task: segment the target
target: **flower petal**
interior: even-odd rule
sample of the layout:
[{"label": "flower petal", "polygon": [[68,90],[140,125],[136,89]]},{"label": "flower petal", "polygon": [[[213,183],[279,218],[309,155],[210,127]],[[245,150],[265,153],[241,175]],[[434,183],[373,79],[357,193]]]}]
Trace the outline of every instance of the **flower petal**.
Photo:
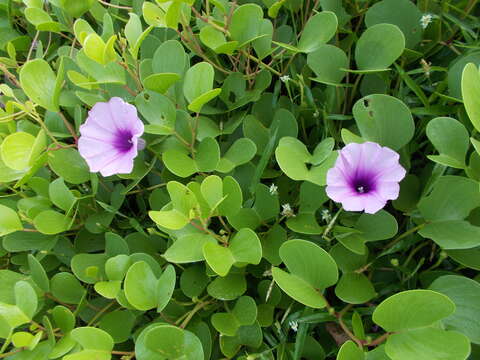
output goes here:
[{"label": "flower petal", "polygon": [[351,188],[347,186],[327,186],[326,188],[326,192],[328,196],[328,197],[337,202],[342,202],[348,198],[358,196],[355,192],[353,192]]},{"label": "flower petal", "polygon": [[393,200],[397,199],[399,194],[400,188],[400,186],[398,182],[388,181],[381,181],[377,183],[376,190],[377,194],[382,198],[386,200]]},{"label": "flower petal", "polygon": [[103,177],[110,176],[116,174],[127,174],[132,172],[134,164],[134,159],[136,155],[130,152],[126,152],[128,153],[120,154],[116,157],[106,164],[99,170]]},{"label": "flower petal", "polygon": [[101,156],[107,153],[116,152],[115,149],[110,142],[83,136],[81,136],[78,141],[78,149],[81,156],[86,159],[89,158],[93,158],[97,156]]},{"label": "flower petal", "polygon": [[370,192],[372,193],[365,194],[364,197],[364,205],[365,205],[364,209],[366,213],[373,214],[384,208],[388,200],[381,197],[375,192]]}]

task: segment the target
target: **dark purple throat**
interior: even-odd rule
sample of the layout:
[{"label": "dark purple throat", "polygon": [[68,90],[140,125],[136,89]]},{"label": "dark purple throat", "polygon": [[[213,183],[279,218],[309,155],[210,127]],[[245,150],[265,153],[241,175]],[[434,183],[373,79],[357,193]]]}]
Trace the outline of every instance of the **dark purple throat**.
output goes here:
[{"label": "dark purple throat", "polygon": [[367,194],[373,191],[375,191],[376,187],[376,184],[374,180],[374,176],[373,176],[366,174],[362,174],[360,175],[358,174],[350,180],[350,185],[354,191],[358,194]]},{"label": "dark purple throat", "polygon": [[128,130],[119,130],[117,133],[114,145],[116,149],[122,152],[128,152],[133,146],[132,133]]}]

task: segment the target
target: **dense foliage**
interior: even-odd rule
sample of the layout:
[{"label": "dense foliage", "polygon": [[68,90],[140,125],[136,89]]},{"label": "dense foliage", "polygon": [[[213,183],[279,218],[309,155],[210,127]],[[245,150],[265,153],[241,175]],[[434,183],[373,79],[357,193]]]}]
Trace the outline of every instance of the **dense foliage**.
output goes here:
[{"label": "dense foliage", "polygon": [[[13,360],[204,359],[472,360],[480,358],[480,186],[480,73],[478,0],[171,0],[0,0],[0,249],[0,357]],[[339,148],[368,141],[396,151],[407,174],[400,183],[400,195],[379,211],[347,211],[326,196],[326,172],[336,164]],[[82,156],[96,146],[80,147],[86,119],[93,106],[116,97],[118,105],[111,116],[123,116],[124,102],[134,105],[144,125],[145,148],[137,154],[131,174],[110,169],[95,173]],[[89,135],[108,145],[109,118],[90,112],[102,129]],[[109,154],[98,147],[97,156]]]}]

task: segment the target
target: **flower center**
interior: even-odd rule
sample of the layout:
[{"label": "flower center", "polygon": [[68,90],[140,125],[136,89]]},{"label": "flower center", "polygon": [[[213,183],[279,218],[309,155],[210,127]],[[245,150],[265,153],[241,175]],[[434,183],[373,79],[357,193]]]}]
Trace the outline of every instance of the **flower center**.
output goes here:
[{"label": "flower center", "polygon": [[117,133],[117,136],[115,142],[115,146],[119,151],[123,152],[127,152],[132,148],[133,144],[132,135],[130,131],[126,130],[122,130]]},{"label": "flower center", "polygon": [[361,194],[366,194],[374,190],[375,189],[375,185],[373,181],[368,177],[359,177],[361,178],[354,179],[351,184],[352,188],[354,189],[356,193]]}]

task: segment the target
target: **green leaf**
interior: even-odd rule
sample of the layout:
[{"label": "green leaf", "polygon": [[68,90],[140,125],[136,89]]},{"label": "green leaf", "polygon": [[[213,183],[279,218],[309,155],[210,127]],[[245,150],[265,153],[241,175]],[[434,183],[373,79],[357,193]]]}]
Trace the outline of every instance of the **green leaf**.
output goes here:
[{"label": "green leaf", "polygon": [[477,131],[480,131],[480,74],[477,66],[473,63],[468,63],[464,68],[462,73],[461,88],[462,96],[465,108],[469,118],[472,123]]},{"label": "green leaf", "polygon": [[364,360],[365,356],[363,352],[353,341],[349,340],[348,339],[341,347],[338,354],[336,359],[339,360]]},{"label": "green leaf", "polygon": [[410,329],[415,329],[431,325],[438,321],[443,319],[454,313],[455,309],[455,304],[445,295],[429,290],[409,290],[401,292],[389,297],[378,305],[373,314],[373,321],[387,331],[394,332]]},{"label": "green leaf", "polygon": [[146,89],[157,92],[163,94],[167,92],[170,87],[180,79],[179,75],[175,73],[163,73],[159,74],[154,74],[147,77],[142,81]]},{"label": "green leaf", "polygon": [[[337,152],[331,152],[329,155],[321,164],[309,167],[307,165],[318,161],[308,151],[305,145],[297,139],[292,137],[283,137],[280,141],[275,153],[277,161],[280,167],[285,174],[292,179],[297,181],[306,180],[318,185],[322,186],[326,185],[326,173],[333,165],[337,156]],[[321,143],[317,146],[324,147]]]},{"label": "green leaf", "polygon": [[100,329],[92,327],[80,327],[72,330],[71,335],[75,341],[81,345],[83,349],[81,352],[67,355],[62,359],[67,360],[80,360],[90,358],[90,359],[107,360],[111,360],[111,352],[113,349],[114,343],[112,337],[106,332]]},{"label": "green leaf", "polygon": [[427,224],[418,232],[422,236],[431,239],[444,249],[469,249],[480,245],[480,227],[472,225],[466,221],[458,220],[446,220],[444,221],[435,221]]},{"label": "green leaf", "polygon": [[424,360],[438,359],[451,360],[466,360],[470,353],[470,345],[467,337],[462,334],[455,331],[445,331],[430,327],[418,329],[391,335],[388,339],[385,346],[385,351],[391,360],[403,360],[407,359]]},{"label": "green leaf", "polygon": [[51,235],[57,234],[65,231],[69,229],[71,223],[71,219],[64,215],[58,212],[51,210],[43,211],[36,216],[33,221],[35,228],[39,231],[44,234]]},{"label": "green leaf", "polygon": [[447,164],[443,163],[445,165],[457,168],[463,169],[466,167],[465,162],[465,158],[470,144],[469,139],[469,134],[464,125],[454,119],[446,117],[441,117],[433,119],[429,122],[426,128],[426,135],[440,154],[441,158],[437,156],[429,156],[429,159],[438,162],[442,163],[441,159],[447,157],[449,159]]},{"label": "green leaf", "polygon": [[30,253],[28,256],[28,262],[30,270],[30,275],[32,279],[39,288],[46,292],[49,292],[50,286],[49,280],[45,270],[39,261]]},{"label": "green leaf", "polygon": [[476,281],[463,276],[453,275],[446,275],[438,278],[430,285],[429,289],[443,294],[449,297],[455,303],[456,307],[455,312],[448,317],[442,320],[448,330],[456,330],[469,337],[470,341],[476,344],[480,344],[480,284]]},{"label": "green leaf", "polygon": [[167,305],[172,297],[175,288],[176,280],[176,274],[175,269],[172,265],[168,265],[160,276],[156,287],[157,297],[157,312],[160,313]]},{"label": "green leaf", "polygon": [[220,158],[220,149],[218,144],[215,138],[207,137],[202,140],[198,146],[195,161],[198,171],[203,172],[210,172],[215,170],[219,162]]},{"label": "green leaf", "polygon": [[412,115],[408,107],[400,100],[392,96],[377,94],[373,94],[365,97],[357,101],[354,106],[352,111],[357,125],[363,138],[366,140],[376,142],[381,145],[386,146],[394,150],[398,150],[408,143],[413,137],[415,129]]},{"label": "green leaf", "polygon": [[427,220],[433,221],[452,220],[462,220],[468,216],[473,209],[480,206],[480,194],[478,190],[478,182],[464,177],[456,176],[441,176],[435,184],[432,191],[426,196],[422,198],[418,204],[418,208],[422,216]]},{"label": "green leaf", "polygon": [[156,291],[157,281],[158,281],[149,265],[145,261],[140,261],[133,264],[128,271],[125,278],[124,287],[125,295],[129,303],[139,310],[145,311],[156,307],[158,301]]},{"label": "green leaf", "polygon": [[206,243],[203,248],[203,254],[210,267],[220,276],[225,276],[229,273],[230,269],[233,265],[241,266],[244,264],[257,264],[260,262],[262,255],[261,243],[256,234],[251,230],[246,228],[240,230],[231,240],[228,247],[224,247],[212,242]]},{"label": "green leaf", "polygon": [[403,52],[405,48],[405,37],[400,29],[396,25],[384,23],[372,26],[365,30],[358,40],[356,45],[355,54],[355,60],[359,69],[363,71],[383,71],[389,67]]},{"label": "green leaf", "polygon": [[52,151],[47,154],[49,155],[48,162],[50,167],[58,176],[63,178],[66,181],[73,184],[80,184],[86,182],[90,179],[90,174],[88,166],[84,159],[80,155],[77,150],[71,149],[59,149],[61,150]]},{"label": "green leaf", "polygon": [[317,50],[322,45],[328,43],[335,34],[337,29],[338,23],[336,15],[333,12],[325,11],[310,17],[303,30],[298,46],[299,50],[306,53],[310,53]]},{"label": "green leaf", "polygon": [[255,39],[259,35],[263,20],[263,11],[261,7],[256,4],[245,4],[238,7],[233,13],[229,29],[231,36],[231,38],[239,43],[239,47],[243,46]]},{"label": "green leaf", "polygon": [[317,47],[315,51],[309,53],[307,57],[307,64],[312,69],[316,76],[313,80],[322,83],[331,85],[340,84],[346,73],[343,69],[348,68],[349,62],[345,52],[341,49],[335,46],[327,44],[324,44]]},{"label": "green leaf", "polygon": [[406,44],[408,48],[413,49],[422,39],[423,30],[420,21],[423,14],[415,4],[408,0],[384,0],[374,4],[368,10],[365,17],[365,22],[368,27],[384,23],[392,24],[398,26],[405,36]]},{"label": "green leaf", "polygon": [[167,97],[157,93],[147,92],[138,95],[135,99],[135,104],[143,117],[152,125],[145,125],[145,132],[161,135],[168,135],[174,132],[176,120],[176,112],[174,104]]},{"label": "green leaf", "polygon": [[70,273],[65,272],[61,272],[54,275],[50,283],[52,295],[61,301],[70,304],[79,304],[85,293],[85,289],[81,285],[79,281]]},{"label": "green leaf", "polygon": [[20,171],[28,168],[32,164],[32,160],[37,160],[32,158],[32,152],[35,142],[35,137],[28,133],[24,132],[17,132],[6,137],[2,143],[0,149],[2,159],[5,165],[14,170]]},{"label": "green leaf", "polygon": [[394,216],[384,210],[381,210],[374,214],[367,214],[365,213],[360,216],[355,225],[355,229],[360,230],[362,238],[366,241],[375,241],[389,239],[396,235],[398,230],[398,225],[396,220]]},{"label": "green leaf", "polygon": [[247,138],[241,138],[236,140],[220,160],[216,169],[218,171],[222,173],[227,173],[231,171],[236,167],[247,163],[252,160],[258,150],[254,142]]},{"label": "green leaf", "polygon": [[183,76],[185,70],[186,62],[186,54],[183,45],[179,41],[175,40],[169,40],[162,43],[155,52],[153,56],[152,63],[152,68],[155,73],[175,73],[179,75],[179,76]]},{"label": "green leaf", "polygon": [[167,261],[174,263],[187,263],[201,261],[205,259],[203,253],[203,248],[206,243],[210,243],[217,244],[216,239],[209,235],[205,234],[188,234],[177,239],[167,250],[163,256],[164,256]]},{"label": "green leaf", "polygon": [[[160,325],[154,327],[146,332],[145,337],[145,342],[146,348],[158,357],[158,360],[165,360],[169,359],[174,360],[194,360],[203,359],[204,355],[202,345],[197,336],[190,332],[170,325]],[[141,357],[139,360],[153,360],[152,357],[142,359]]]},{"label": "green leaf", "polygon": [[311,242],[303,240],[289,240],[280,247],[280,256],[290,273],[290,274],[278,268],[272,268],[273,277],[281,289],[294,299],[308,306],[316,308],[322,308],[327,304],[321,292],[324,289],[336,283],[338,279],[338,270],[334,261],[328,253],[318,246]]},{"label": "green leaf", "polygon": [[23,229],[22,224],[16,212],[10,208],[6,206],[0,204],[0,236],[4,236],[6,235]]},{"label": "green leaf", "polygon": [[212,65],[206,62],[200,62],[191,67],[187,72],[185,76],[183,90],[186,98],[190,104],[188,108],[192,111],[198,112],[201,110],[202,106],[215,97],[219,95],[222,89],[213,89],[214,74],[214,70]]},{"label": "green leaf", "polygon": [[59,73],[58,78],[48,63],[42,59],[36,59],[27,62],[21,69],[19,74],[20,82],[22,88],[26,94],[32,101],[49,110],[55,112],[59,111],[59,97],[62,83],[61,79],[63,75]]},{"label": "green leaf", "polygon": [[373,286],[370,280],[364,275],[359,273],[351,272],[347,272],[342,275],[340,279],[335,288],[335,292],[336,296],[346,303],[355,304],[362,304],[367,302],[374,298],[377,295]]},{"label": "green leaf", "polygon": [[49,192],[50,200],[58,207],[66,212],[69,212],[75,203],[77,199],[75,197],[65,184],[63,178],[59,178],[50,183],[49,188]]}]

